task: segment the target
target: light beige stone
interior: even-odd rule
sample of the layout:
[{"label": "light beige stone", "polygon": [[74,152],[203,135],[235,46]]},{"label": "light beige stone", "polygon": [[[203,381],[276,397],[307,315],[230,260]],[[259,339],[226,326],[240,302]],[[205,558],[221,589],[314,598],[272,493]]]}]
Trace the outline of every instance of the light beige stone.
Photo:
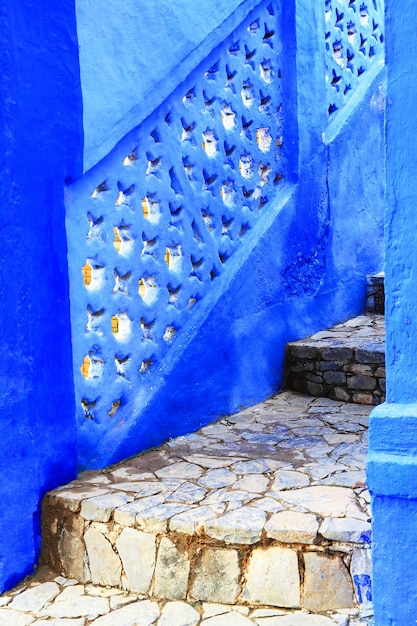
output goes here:
[{"label": "light beige stone", "polygon": [[253,544],[260,540],[266,519],[265,511],[247,506],[243,506],[226,514],[216,520],[210,521],[204,523],[204,529],[207,535],[216,539],[221,540],[227,543],[248,544]]},{"label": "light beige stone", "polygon": [[112,493],[87,499],[82,502],[80,514],[86,519],[91,521],[108,522],[110,519],[114,509],[131,501],[132,497],[122,493]]},{"label": "light beige stone", "polygon": [[253,626],[253,622],[249,618],[242,615],[237,611],[230,611],[230,612],[210,618],[201,622],[201,626]]},{"label": "light beige stone", "polygon": [[183,505],[170,503],[166,503],[150,508],[143,512],[139,513],[136,517],[136,523],[139,528],[147,532],[161,534],[167,531],[169,519],[175,515],[176,515],[194,507],[184,504]]},{"label": "light beige stone", "polygon": [[34,612],[41,610],[46,603],[52,601],[60,592],[59,586],[54,582],[47,582],[30,588],[24,591],[13,599],[12,603],[9,606],[9,608],[21,611]]},{"label": "light beige stone", "polygon": [[74,618],[76,619],[67,618],[45,619],[35,621],[36,626],[85,626],[86,622],[86,617]]},{"label": "light beige stone", "polygon": [[249,602],[257,603],[287,608],[295,608],[300,607],[300,581],[297,552],[288,548],[273,547],[269,548],[255,548],[251,555],[246,574],[246,584],[242,596]]},{"label": "light beige stone", "polygon": [[88,582],[90,579],[90,573],[85,544],[83,536],[85,521],[78,515],[73,515],[67,518],[64,518],[61,530],[57,539],[59,556],[61,565],[61,570],[70,578],[74,578],[81,582]]},{"label": "light beige stone", "polygon": [[199,530],[203,528],[203,523],[208,520],[213,519],[217,517],[212,507],[208,506],[200,506],[200,507],[183,512],[173,517],[170,521],[169,527],[171,531],[178,532],[191,535],[196,534]]},{"label": "light beige stone", "polygon": [[320,526],[320,534],[327,539],[334,541],[362,543],[364,542],[369,543],[371,536],[371,524],[368,522],[353,518],[326,518]]},{"label": "light beige stone", "polygon": [[34,617],[30,615],[16,611],[12,609],[6,608],[0,608],[0,622],[1,626],[28,626],[34,622]]},{"label": "light beige stone", "polygon": [[268,537],[273,538],[285,543],[298,543],[313,544],[316,538],[319,525],[315,516],[311,514],[306,514],[293,511],[283,511],[275,514],[271,518],[266,524],[265,529]]},{"label": "light beige stone", "polygon": [[304,554],[305,569],[304,586],[304,600],[303,604],[306,609],[317,613],[339,608],[349,607],[353,606],[353,589],[351,579],[346,567],[341,558],[337,556],[329,556],[325,554],[312,552]]},{"label": "light beige stone", "polygon": [[134,526],[136,522],[136,516],[144,511],[148,510],[163,503],[165,499],[163,495],[159,494],[157,495],[151,496],[134,501],[119,507],[114,512],[114,521],[123,526]]},{"label": "light beige stone", "polygon": [[95,619],[99,616],[109,614],[109,604],[108,599],[83,595],[79,595],[60,602],[55,602],[48,606],[43,608],[38,614],[39,617],[64,618],[76,618],[85,617],[91,620]]},{"label": "light beige stone", "polygon": [[283,490],[299,488],[308,486],[310,482],[308,476],[298,471],[284,470],[276,472],[276,477],[271,487],[271,492],[279,492]]},{"label": "light beige stone", "polygon": [[233,485],[233,489],[246,491],[252,493],[259,494],[263,494],[267,489],[270,481],[269,478],[260,474],[249,474],[244,476]]},{"label": "light beige stone", "polygon": [[144,593],[148,591],[154,572],[156,556],[156,536],[150,533],[146,533],[132,528],[125,528],[117,539],[116,544],[117,550],[121,559],[128,583],[128,589],[133,592]]},{"label": "light beige stone", "polygon": [[162,610],[161,616],[158,622],[158,626],[197,626],[200,620],[200,615],[193,607],[183,602],[168,602]]},{"label": "light beige stone", "polygon": [[180,551],[174,542],[164,536],[159,544],[158,554],[155,571],[155,579],[153,593],[158,597],[179,600],[186,598],[190,568],[190,562],[187,552]]},{"label": "light beige stone", "polygon": [[190,593],[192,598],[197,600],[218,603],[233,603],[237,600],[240,590],[239,585],[239,581],[241,573],[239,563],[238,553],[235,549],[215,548],[204,548],[199,556],[194,567],[192,584]]},{"label": "light beige stone", "polygon": [[90,626],[152,626],[160,615],[160,612],[157,603],[149,600],[145,600],[140,602],[136,602],[112,612],[108,615],[99,618],[92,622]]},{"label": "light beige stone", "polygon": [[121,563],[119,558],[115,553],[110,543],[99,531],[94,528],[90,527],[86,532],[84,536],[89,561],[90,565],[91,577],[93,584],[100,585],[119,586],[121,581]]},{"label": "light beige stone", "polygon": [[293,506],[300,506],[309,511],[323,517],[341,517],[350,516],[355,517],[358,513],[362,514],[357,504],[355,495],[351,489],[341,487],[323,486],[313,486],[290,491],[286,491],[275,494],[276,498]]}]

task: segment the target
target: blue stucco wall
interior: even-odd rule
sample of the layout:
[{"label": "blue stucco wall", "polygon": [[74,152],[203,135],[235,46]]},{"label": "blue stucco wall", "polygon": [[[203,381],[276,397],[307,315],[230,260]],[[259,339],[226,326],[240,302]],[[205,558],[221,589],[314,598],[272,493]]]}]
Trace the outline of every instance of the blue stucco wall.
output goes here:
[{"label": "blue stucco wall", "polygon": [[415,353],[416,343],[417,302],[415,280],[417,270],[416,253],[416,234],[417,220],[415,211],[417,148],[416,144],[417,120],[415,106],[417,91],[414,63],[417,47],[415,35],[416,13],[415,5],[409,4],[399,8],[393,0],[386,0],[387,92],[386,132],[387,142],[386,166],[387,170],[386,262],[385,275],[387,336],[386,341],[387,403],[376,408],[371,415],[368,472],[368,481],[372,496],[373,524],[373,574],[375,623],[382,626],[415,624],[417,614],[416,565],[415,547],[417,539],[417,377]]},{"label": "blue stucco wall", "polygon": [[[365,304],[365,275],[381,269],[383,260],[384,163],[382,157],[384,142],[384,71],[375,71],[363,89],[348,101],[336,130],[330,125],[326,106],[324,7],[300,0],[282,5],[283,19],[282,53],[285,59],[284,97],[286,109],[285,144],[289,157],[285,186],[263,210],[263,216],[228,265],[216,288],[207,295],[164,359],[135,386],[118,381],[111,390],[111,376],[106,375],[105,384],[89,382],[87,390],[79,370],[89,339],[85,332],[85,289],[81,281],[81,267],[89,250],[78,256],[80,242],[88,233],[87,219],[79,213],[85,205],[80,199],[69,211],[68,231],[75,262],[71,264],[73,310],[74,340],[76,359],[74,371],[78,396],[77,411],[81,467],[100,467],[155,445],[172,436],[189,432],[221,415],[262,400],[279,390],[282,382],[283,356],[287,341],[306,336],[363,311]],[[128,137],[76,185],[69,195],[90,192],[108,176],[109,185],[114,184],[111,163],[121,161],[129,145]],[[112,253],[106,262],[99,246],[93,249],[98,260],[109,265],[118,261],[125,272],[133,266],[116,260],[111,246]],[[97,339],[110,358],[112,349],[116,351],[114,338],[105,334]],[[109,316],[124,304],[110,293],[112,299],[105,301],[105,315]],[[227,20],[216,28],[217,42],[225,39],[232,29]],[[113,418],[106,413],[120,396],[123,389],[121,410]],[[97,310],[103,305],[95,292],[90,295],[92,309]],[[157,111],[147,120],[150,130],[163,114]],[[79,401],[83,396],[93,408],[85,415]],[[96,145],[95,159],[102,152],[98,138],[87,128]],[[141,314],[133,310],[133,327],[138,328]],[[93,409],[104,397],[108,406],[100,411]],[[200,49],[195,56],[187,59],[190,64],[200,62]],[[112,230],[106,225],[102,237],[110,239]],[[81,55],[81,75],[89,69]],[[117,99],[105,104],[119,111]],[[97,219],[102,214],[99,203],[93,216]],[[118,129],[132,122],[129,114]],[[133,269],[131,284],[139,278]],[[135,27],[135,23],[127,20],[127,29]],[[91,106],[86,95],[83,102],[87,108]],[[79,18],[78,33],[84,28]],[[247,2],[247,11],[256,3]],[[112,214],[106,211],[106,222]],[[195,30],[191,21],[187,28]],[[144,341],[139,333],[138,344]]]},{"label": "blue stucco wall", "polygon": [[109,153],[120,140],[135,126],[154,111],[177,86],[221,40],[225,29],[232,30],[247,12],[249,6],[256,3],[252,0],[217,0],[214,7],[212,0],[193,2],[185,0],[162,0],[158,3],[127,0],[121,7],[119,2],[107,2],[104,15],[101,5],[94,0],[76,0],[77,27],[80,50],[81,78],[83,97],[85,140],[84,169],[88,170]]},{"label": "blue stucco wall", "polygon": [[74,7],[70,0],[64,0],[53,7],[47,1],[18,3],[4,0],[0,8],[0,164],[1,230],[0,297],[0,592],[31,571],[38,555],[40,543],[40,500],[45,491],[72,478],[76,468],[76,440],[69,319],[68,282],[63,198],[65,178],[78,176],[81,169],[82,147],[81,105]]}]

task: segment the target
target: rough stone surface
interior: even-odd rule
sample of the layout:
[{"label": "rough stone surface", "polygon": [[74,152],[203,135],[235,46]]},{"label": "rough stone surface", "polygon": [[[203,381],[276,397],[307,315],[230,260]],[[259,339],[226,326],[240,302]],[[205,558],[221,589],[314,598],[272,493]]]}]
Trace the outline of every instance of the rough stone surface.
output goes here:
[{"label": "rough stone surface", "polygon": [[384,317],[373,312],[368,316],[362,316],[316,334],[306,339],[288,344],[286,350],[286,383],[289,388],[299,392],[367,405],[379,404],[385,400],[385,376],[382,372],[385,361],[384,345],[385,339]]},{"label": "rough stone surface", "polygon": [[94,528],[90,527],[85,533],[84,538],[87,550],[90,566],[91,576],[93,584],[102,585],[119,586],[120,582],[122,569],[120,560],[113,550],[110,542],[103,535],[103,534]]},{"label": "rough stone surface", "polygon": [[148,591],[152,578],[154,572],[156,556],[156,539],[155,535],[130,528],[125,528],[116,541],[116,545],[127,579],[127,586],[130,591],[141,593],[145,593]]},{"label": "rough stone surface", "polygon": [[293,550],[284,548],[274,547],[265,549],[259,547],[253,551],[248,565],[246,584],[243,592],[244,598],[251,602],[290,608],[300,607],[300,582],[297,553]]},{"label": "rough stone surface", "polygon": [[187,594],[190,565],[188,554],[185,550],[180,551],[174,542],[164,536],[160,541],[155,571],[155,575],[154,592],[156,596],[171,599],[184,599]]},{"label": "rough stone surface", "polygon": [[157,603],[147,600],[131,604],[115,611],[108,615],[99,618],[92,622],[91,626],[151,626],[156,620],[159,617],[160,613]]},{"label": "rough stone surface", "polygon": [[219,548],[206,548],[201,553],[195,566],[194,575],[191,587],[191,596],[196,599],[210,602],[227,603],[232,603],[236,602],[240,591],[239,584],[239,579],[241,574],[239,563],[238,554],[236,550]]},{"label": "rough stone surface", "polygon": [[165,605],[161,617],[158,622],[158,626],[197,626],[200,620],[200,615],[193,607],[181,602],[172,602]]},{"label": "rough stone surface", "polygon": [[9,607],[9,608],[21,611],[35,612],[41,610],[46,603],[51,601],[59,594],[60,590],[59,586],[54,582],[47,582],[35,587],[30,588],[14,598]]},{"label": "rough stone surface", "polygon": [[305,568],[304,591],[304,607],[313,612],[322,612],[334,609],[352,606],[353,594],[352,583],[348,571],[341,558],[337,556],[331,557],[321,553],[310,552],[304,555]]},{"label": "rough stone surface", "polygon": [[371,523],[352,518],[326,518],[320,526],[320,534],[327,539],[343,542],[370,543],[371,539]]},{"label": "rough stone surface", "polygon": [[313,544],[316,538],[319,525],[315,516],[311,514],[306,514],[293,511],[281,511],[272,516],[265,526],[267,536],[285,543],[296,543]]}]

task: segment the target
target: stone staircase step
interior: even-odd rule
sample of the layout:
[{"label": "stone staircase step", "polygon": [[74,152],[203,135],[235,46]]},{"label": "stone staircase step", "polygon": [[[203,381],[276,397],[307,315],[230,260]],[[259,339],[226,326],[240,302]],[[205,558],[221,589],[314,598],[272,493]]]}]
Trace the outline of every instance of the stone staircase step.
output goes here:
[{"label": "stone staircase step", "polygon": [[356,317],[325,331],[321,331],[305,339],[287,344],[285,358],[285,388],[319,397],[323,397],[360,404],[377,405],[385,401],[385,319],[383,315],[371,314]]},{"label": "stone staircase step", "polygon": [[139,594],[127,593],[119,589],[102,587],[90,584],[80,585],[76,580],[67,578],[43,566],[35,575],[8,593],[0,597],[0,625],[5,626],[28,626],[32,624],[40,626],[217,626],[364,626],[373,624],[371,608],[353,609],[340,609],[322,614],[310,614],[299,610],[289,611],[263,606],[236,606],[223,604],[148,599],[142,598]]},{"label": "stone staircase step", "polygon": [[284,392],[265,402],[203,428],[198,432],[171,440],[162,446],[104,470],[84,473],[75,482],[48,493],[43,502],[43,563],[81,584],[120,589],[143,600],[234,605],[246,617],[254,607],[269,607],[273,610],[305,611],[314,614],[343,609],[369,611],[371,599],[370,557],[371,530],[368,492],[365,483],[366,441],[369,407]]}]

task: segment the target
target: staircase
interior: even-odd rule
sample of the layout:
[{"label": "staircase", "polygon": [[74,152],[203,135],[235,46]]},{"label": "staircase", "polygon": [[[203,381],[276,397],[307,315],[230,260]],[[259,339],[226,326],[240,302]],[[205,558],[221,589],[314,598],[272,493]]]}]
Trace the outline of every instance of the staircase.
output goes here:
[{"label": "staircase", "polygon": [[385,340],[384,295],[384,280],[383,273],[367,276],[367,314],[355,318],[324,331],[319,332],[306,339],[289,343],[286,348],[286,362],[285,387],[301,393],[361,404],[376,405],[384,402],[386,389],[385,378]]}]

